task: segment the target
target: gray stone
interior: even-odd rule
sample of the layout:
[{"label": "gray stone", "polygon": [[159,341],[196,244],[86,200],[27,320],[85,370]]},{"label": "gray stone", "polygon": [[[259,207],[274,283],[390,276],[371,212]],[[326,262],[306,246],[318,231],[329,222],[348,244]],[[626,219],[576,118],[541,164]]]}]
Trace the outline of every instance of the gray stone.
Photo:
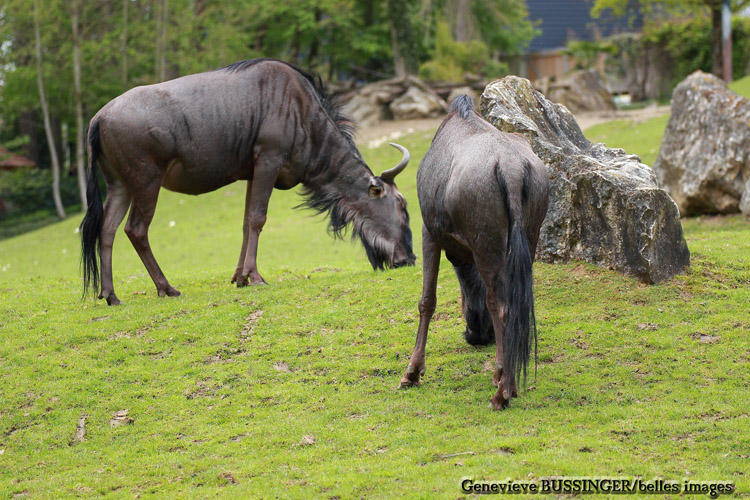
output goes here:
[{"label": "gray stone", "polygon": [[551,186],[549,210],[541,231],[536,257],[546,261],[559,262],[577,259],[614,269],[649,283],[665,281],[689,267],[689,252],[683,234],[677,206],[665,191],[658,188],[654,172],[636,156],[619,149],[610,149],[601,144],[592,144],[585,138],[573,116],[565,107],[547,100],[542,94],[532,88],[528,80],[516,77],[506,77],[487,86],[481,97],[481,113],[488,121],[502,131],[520,133],[529,140],[535,153],[544,161],[549,171]]},{"label": "gray stone", "polygon": [[390,111],[395,119],[407,119],[437,117],[443,115],[447,109],[446,103],[435,93],[416,86],[410,86],[406,93],[393,100],[389,106]]},{"label": "gray stone", "polygon": [[654,167],[659,183],[674,199],[683,215],[689,215],[742,212],[750,216],[750,101],[729,90],[723,81],[715,76],[698,71],[689,76],[674,89],[671,105],[672,111]]},{"label": "gray stone", "polygon": [[377,102],[377,96],[370,95],[358,94],[351,98],[345,105],[345,114],[359,126],[367,126],[376,124],[383,120],[388,119],[389,112],[387,105],[382,105]]},{"label": "gray stone", "polygon": [[458,87],[451,90],[446,100],[448,104],[452,103],[455,98],[461,95],[466,95],[470,97],[474,103],[476,108],[478,109],[480,104],[480,93],[472,88],[473,87],[465,86],[463,87]]},{"label": "gray stone", "polygon": [[586,111],[604,111],[615,110],[614,100],[602,76],[596,69],[574,72],[562,80],[549,83],[549,89],[545,94],[551,101],[562,104],[568,108],[573,114]]}]

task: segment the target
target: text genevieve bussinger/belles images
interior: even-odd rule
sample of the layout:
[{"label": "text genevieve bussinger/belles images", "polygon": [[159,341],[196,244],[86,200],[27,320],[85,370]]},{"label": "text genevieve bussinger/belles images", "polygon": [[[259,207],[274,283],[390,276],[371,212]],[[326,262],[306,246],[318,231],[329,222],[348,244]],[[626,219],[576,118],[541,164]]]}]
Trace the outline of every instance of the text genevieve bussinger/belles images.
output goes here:
[{"label": "text genevieve bussinger/belles images", "polygon": [[735,485],[730,481],[715,481],[677,480],[630,478],[557,477],[529,480],[516,480],[508,479],[497,481],[475,480],[471,478],[461,479],[461,491],[465,493],[494,494],[637,494],[691,494],[706,495],[713,499],[717,498],[721,495],[732,494],[735,490]]}]

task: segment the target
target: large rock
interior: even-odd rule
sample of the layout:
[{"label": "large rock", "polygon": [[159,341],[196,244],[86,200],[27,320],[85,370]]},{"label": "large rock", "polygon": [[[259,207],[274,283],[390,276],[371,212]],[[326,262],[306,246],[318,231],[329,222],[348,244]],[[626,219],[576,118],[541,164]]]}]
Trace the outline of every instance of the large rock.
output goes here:
[{"label": "large rock", "polygon": [[540,236],[536,257],[548,261],[565,261],[579,259],[618,270],[646,282],[660,282],[684,271],[689,265],[689,252],[683,234],[677,206],[665,191],[658,188],[654,172],[636,156],[627,154],[622,149],[608,149],[602,144],[592,144],[585,138],[573,116],[565,107],[547,100],[542,94],[532,88],[528,80],[516,77],[506,77],[487,86],[481,97],[481,111],[484,117],[501,131],[521,133],[529,140],[534,151],[548,166],[551,183],[550,205]]},{"label": "large rock", "polygon": [[425,90],[416,86],[410,86],[406,93],[392,101],[389,107],[394,119],[406,119],[436,117],[441,116],[446,112],[447,108],[446,103],[434,92]]},{"label": "large rock", "polygon": [[654,167],[659,183],[674,199],[683,215],[695,215],[705,213],[733,213],[741,211],[750,216],[750,101],[729,90],[723,81],[712,75],[697,71],[674,88],[671,104],[672,111]]},{"label": "large rock", "polygon": [[588,111],[609,111],[615,109],[614,100],[601,74],[597,71],[592,69],[573,73],[562,80],[549,83],[548,90],[545,94],[551,101],[565,105],[573,113]]}]

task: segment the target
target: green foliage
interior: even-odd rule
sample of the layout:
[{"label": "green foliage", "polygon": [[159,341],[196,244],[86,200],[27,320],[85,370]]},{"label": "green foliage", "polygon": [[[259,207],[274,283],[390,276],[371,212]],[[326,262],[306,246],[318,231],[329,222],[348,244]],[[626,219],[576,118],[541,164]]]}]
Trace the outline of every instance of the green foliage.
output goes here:
[{"label": "green foliage", "polygon": [[[671,65],[674,85],[691,73],[697,70],[711,72],[712,53],[711,49],[712,39],[712,29],[711,20],[704,16],[673,20],[647,26],[644,32],[644,42],[663,46],[673,61]],[[739,79],[750,71],[750,19],[735,16],[732,20],[733,65],[734,77]]]},{"label": "green foliage", "polygon": [[[327,237],[324,222],[292,207],[300,201],[295,192],[274,192],[258,259],[269,286],[238,289],[228,283],[241,245],[244,186],[237,184],[197,198],[163,191],[150,234],[151,245],[170,281],[185,294],[178,298],[158,298],[149,277],[121,228],[115,241],[115,283],[125,304],[113,309],[94,299],[81,300],[75,218],[0,243],[0,490],[5,497],[56,498],[457,498],[462,477],[497,481],[567,475],[733,481],[739,492],[748,492],[747,457],[750,429],[747,413],[750,247],[747,223],[738,217],[684,220],[684,227],[693,258],[689,272],[660,285],[647,286],[608,270],[582,263],[534,265],[539,347],[537,376],[503,414],[489,410],[494,347],[474,348],[463,341],[460,295],[449,261],[442,259],[436,311],[427,345],[427,371],[422,387],[396,390],[414,343],[421,286],[420,266],[375,273],[369,267],[361,247]],[[399,187],[408,199],[417,248],[420,244],[414,164],[399,177]],[[381,171],[399,159],[386,148],[361,150],[374,171]],[[432,133],[399,138],[419,159],[429,145]],[[134,422],[117,426],[109,421],[123,409]],[[73,438],[83,416],[86,431],[82,442]]]},{"label": "green foliage", "polygon": [[[720,8],[723,0],[639,0],[639,5],[641,9],[653,19],[655,14],[658,19],[661,14],[682,15],[688,13],[704,12],[708,8]],[[623,16],[633,7],[632,0],[595,0],[591,11],[592,17],[600,17],[604,11],[611,10],[615,16]],[[731,0],[731,7],[734,12],[738,12],[750,4],[750,0]]]},{"label": "green foliage", "polygon": [[528,11],[525,0],[473,0],[470,5],[477,21],[482,41],[486,44],[492,54],[513,55],[519,55],[532,39],[540,33],[539,29],[528,20]]},{"label": "green foliage", "polygon": [[616,55],[619,52],[617,46],[607,41],[584,41],[570,41],[567,43],[563,53],[575,58],[576,64],[576,69],[589,69],[593,67],[597,59],[601,53]]},{"label": "green foliage", "polygon": [[492,74],[493,77],[498,77],[507,70],[507,66],[499,66],[491,60],[488,47],[482,41],[474,40],[467,42],[459,42],[454,39],[449,25],[441,20],[437,25],[435,40],[435,47],[431,60],[422,64],[420,68],[420,75],[427,80],[453,82],[458,82],[464,80],[464,74],[468,72],[479,75]]},{"label": "green foliage", "polygon": [[[0,198],[11,204],[15,210],[21,213],[26,213],[46,209],[54,208],[51,192],[52,180],[52,175],[50,170],[35,168],[24,168],[9,172],[0,170]],[[72,205],[79,201],[77,178],[62,174],[60,179],[61,195],[64,205]]]}]

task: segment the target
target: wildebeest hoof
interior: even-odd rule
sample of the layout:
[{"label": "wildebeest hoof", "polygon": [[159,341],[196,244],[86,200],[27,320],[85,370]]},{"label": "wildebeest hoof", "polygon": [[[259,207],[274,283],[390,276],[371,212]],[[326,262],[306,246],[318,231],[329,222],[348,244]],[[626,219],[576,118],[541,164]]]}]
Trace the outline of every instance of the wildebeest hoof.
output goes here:
[{"label": "wildebeest hoof", "polygon": [[158,293],[159,297],[169,296],[170,297],[176,297],[181,295],[181,293],[176,289],[170,286],[165,290],[159,290]]},{"label": "wildebeest hoof", "polygon": [[402,388],[406,388],[420,385],[420,377],[423,376],[426,370],[425,365],[418,369],[410,364],[407,369],[402,378],[399,387]]},{"label": "wildebeest hoof", "polygon": [[510,405],[510,398],[506,396],[508,396],[508,392],[498,389],[495,395],[491,398],[490,402],[494,410],[502,411]]},{"label": "wildebeest hoof", "polygon": [[110,306],[116,305],[120,305],[122,303],[121,302],[118,298],[113,292],[112,294],[110,294],[105,297],[102,295],[99,296],[100,300],[102,298],[106,298],[107,304]]},{"label": "wildebeest hoof", "polygon": [[261,277],[257,279],[253,279],[250,283],[250,285],[255,286],[263,286],[267,285],[267,282]]}]

